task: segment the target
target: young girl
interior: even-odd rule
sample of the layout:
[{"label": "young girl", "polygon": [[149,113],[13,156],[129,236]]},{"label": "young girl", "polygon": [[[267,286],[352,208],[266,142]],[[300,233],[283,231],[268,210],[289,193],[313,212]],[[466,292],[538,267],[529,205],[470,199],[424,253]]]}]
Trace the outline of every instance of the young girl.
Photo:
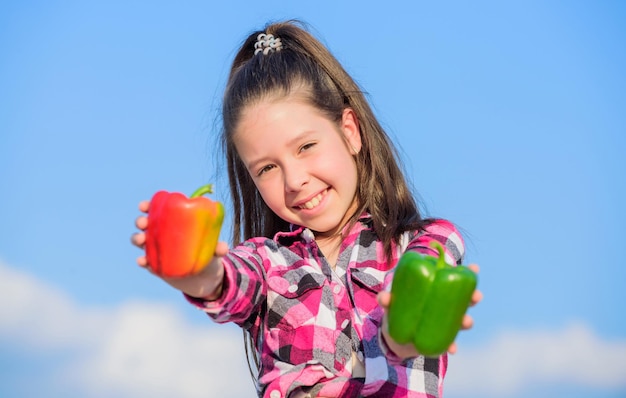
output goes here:
[{"label": "young girl", "polygon": [[[189,300],[217,322],[235,322],[248,334],[258,370],[257,391],[262,397],[441,397],[448,356],[430,359],[419,355],[411,345],[401,346],[388,337],[384,312],[389,303],[389,286],[397,260],[407,249],[431,255],[437,254],[428,244],[435,239],[445,247],[448,263],[461,263],[464,251],[463,240],[450,221],[422,219],[398,164],[394,148],[375,117],[359,87],[324,46],[296,22],[272,24],[248,37],[234,59],[223,101],[223,144],[226,155],[234,209],[232,250],[223,242],[218,243],[215,257],[199,275],[165,281],[183,292]],[[141,231],[133,236],[133,244],[143,248],[146,235]],[[147,227],[147,218],[141,215],[135,224],[143,232]],[[462,326],[471,328],[472,319],[466,315]],[[140,209],[148,212],[149,202],[141,202]],[[141,266],[148,265],[144,255],[137,260]],[[473,303],[480,301],[480,292],[474,292]]]}]

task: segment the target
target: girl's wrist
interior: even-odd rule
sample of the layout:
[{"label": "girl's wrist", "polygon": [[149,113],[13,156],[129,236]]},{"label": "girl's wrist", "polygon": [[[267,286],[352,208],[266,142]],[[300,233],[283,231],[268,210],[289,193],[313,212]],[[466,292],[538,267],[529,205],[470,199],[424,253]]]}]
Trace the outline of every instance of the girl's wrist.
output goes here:
[{"label": "girl's wrist", "polygon": [[197,297],[200,299],[206,301],[215,301],[219,299],[222,295],[223,289],[223,283],[220,283],[214,290],[212,294],[206,295],[202,297]]},{"label": "girl's wrist", "polygon": [[180,278],[163,278],[166,282],[186,295],[193,298],[201,300],[213,301],[217,299],[221,296],[223,288],[223,283],[225,272],[221,261],[214,260],[203,270],[198,274]]},{"label": "girl's wrist", "polygon": [[411,344],[399,344],[389,335],[387,327],[386,316],[380,328],[379,336],[383,350],[390,359],[394,359],[401,362],[407,359],[412,358],[419,356],[419,354]]}]

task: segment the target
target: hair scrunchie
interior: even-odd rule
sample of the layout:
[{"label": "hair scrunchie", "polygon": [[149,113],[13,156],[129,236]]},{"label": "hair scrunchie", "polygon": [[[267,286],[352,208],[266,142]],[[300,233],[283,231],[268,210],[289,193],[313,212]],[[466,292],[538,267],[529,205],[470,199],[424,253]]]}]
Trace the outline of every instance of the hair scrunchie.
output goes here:
[{"label": "hair scrunchie", "polygon": [[254,46],[255,48],[254,54],[261,52],[266,55],[270,52],[276,51],[280,51],[282,48],[281,38],[276,38],[270,34],[261,33],[257,37],[257,41]]}]

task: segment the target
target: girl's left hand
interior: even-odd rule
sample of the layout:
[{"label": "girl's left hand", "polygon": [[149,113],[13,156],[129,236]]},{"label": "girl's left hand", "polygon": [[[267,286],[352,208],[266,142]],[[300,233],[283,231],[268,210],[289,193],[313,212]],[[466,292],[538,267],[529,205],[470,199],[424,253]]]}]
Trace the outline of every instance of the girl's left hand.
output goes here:
[{"label": "girl's left hand", "polygon": [[[383,319],[382,331],[385,341],[391,350],[398,356],[404,359],[414,357],[419,355],[412,344],[398,344],[391,338],[388,332],[387,319],[386,315],[389,305],[391,297],[391,293],[387,291],[383,291],[378,294],[377,298],[379,303],[386,313]],[[471,316],[465,313],[462,323],[461,329],[466,330],[471,329],[473,325],[473,320]],[[472,296],[470,306],[474,306],[482,300],[483,295],[479,290],[475,290]],[[448,353],[453,354],[457,353],[457,345],[454,341],[448,349]],[[478,274],[480,268],[475,264],[467,266],[473,271]]]}]

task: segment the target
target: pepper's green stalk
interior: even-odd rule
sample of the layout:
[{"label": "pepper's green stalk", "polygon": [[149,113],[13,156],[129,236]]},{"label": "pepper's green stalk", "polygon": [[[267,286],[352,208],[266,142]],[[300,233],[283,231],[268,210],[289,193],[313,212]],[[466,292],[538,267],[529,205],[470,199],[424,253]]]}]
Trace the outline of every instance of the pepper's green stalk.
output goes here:
[{"label": "pepper's green stalk", "polygon": [[207,194],[213,193],[213,185],[211,184],[207,184],[200,187],[194,191],[190,197],[190,198],[194,198]]}]

